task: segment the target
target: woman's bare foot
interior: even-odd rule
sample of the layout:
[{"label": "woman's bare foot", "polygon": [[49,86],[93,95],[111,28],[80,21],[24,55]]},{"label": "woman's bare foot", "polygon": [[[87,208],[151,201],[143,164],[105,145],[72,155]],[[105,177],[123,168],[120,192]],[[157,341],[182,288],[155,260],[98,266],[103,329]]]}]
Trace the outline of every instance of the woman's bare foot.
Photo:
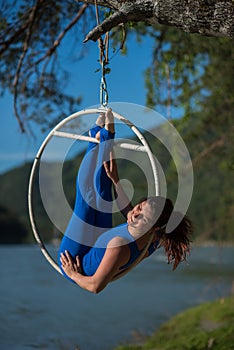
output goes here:
[{"label": "woman's bare foot", "polygon": [[[103,128],[105,125],[105,119],[106,117],[105,112],[101,112],[97,118],[96,122],[94,123],[97,125]],[[95,136],[95,137],[99,142],[100,140],[100,131],[98,131]]]},{"label": "woman's bare foot", "polygon": [[112,133],[116,133],[115,132],[114,117],[112,111],[111,107],[110,109],[109,107],[108,109],[105,116],[105,128]]},{"label": "woman's bare foot", "polygon": [[101,127],[104,127],[105,123],[105,118],[106,116],[104,112],[101,112],[97,118],[96,122],[96,126],[97,125]]}]

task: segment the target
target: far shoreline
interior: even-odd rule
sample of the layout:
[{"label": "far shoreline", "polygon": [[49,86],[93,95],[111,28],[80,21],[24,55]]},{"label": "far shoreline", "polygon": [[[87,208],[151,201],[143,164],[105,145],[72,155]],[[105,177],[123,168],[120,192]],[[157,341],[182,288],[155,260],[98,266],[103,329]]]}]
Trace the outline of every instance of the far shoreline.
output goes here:
[{"label": "far shoreline", "polygon": [[201,241],[198,240],[193,242],[190,244],[194,247],[234,247],[234,241],[211,241],[213,240]]}]

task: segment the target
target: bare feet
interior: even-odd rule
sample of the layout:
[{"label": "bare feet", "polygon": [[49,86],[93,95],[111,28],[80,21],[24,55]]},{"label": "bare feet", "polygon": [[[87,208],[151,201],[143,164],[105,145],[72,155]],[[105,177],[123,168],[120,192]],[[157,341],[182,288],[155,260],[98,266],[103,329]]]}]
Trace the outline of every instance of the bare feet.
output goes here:
[{"label": "bare feet", "polygon": [[[97,125],[103,128],[105,125],[105,118],[106,116],[104,112],[101,112],[97,118],[96,122],[94,123]],[[99,141],[100,141],[100,132],[99,130],[96,134],[95,138]]]},{"label": "bare feet", "polygon": [[114,118],[111,108],[108,108],[107,112],[106,113],[105,124],[105,128],[112,133],[116,132],[115,131]]},{"label": "bare feet", "polygon": [[[111,132],[111,133],[115,133],[114,117],[112,111],[110,107],[105,113],[101,112],[96,121],[96,125],[103,127],[105,126],[105,129]],[[98,141],[100,141],[100,132],[101,131],[97,132],[96,136],[95,136]]]},{"label": "bare feet", "polygon": [[101,126],[99,127],[104,127],[105,123],[105,113],[103,112],[101,112],[98,117],[96,121],[96,125]]}]

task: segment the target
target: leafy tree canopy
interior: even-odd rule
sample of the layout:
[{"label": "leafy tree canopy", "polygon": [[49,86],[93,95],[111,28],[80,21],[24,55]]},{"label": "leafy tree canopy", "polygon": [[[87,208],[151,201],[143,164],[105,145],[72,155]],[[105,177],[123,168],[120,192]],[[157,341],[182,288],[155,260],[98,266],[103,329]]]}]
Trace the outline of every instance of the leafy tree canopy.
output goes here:
[{"label": "leafy tree canopy", "polygon": [[[176,0],[158,1],[149,0],[119,1],[86,1],[80,2],[72,0],[60,1],[35,0],[25,1],[8,0],[1,3],[0,20],[0,81],[1,93],[8,89],[14,96],[14,110],[22,131],[29,125],[28,121],[32,120],[43,125],[52,124],[66,115],[75,110],[81,99],[67,93],[65,89],[68,78],[67,71],[61,60],[63,53],[62,42],[68,34],[71,41],[71,52],[78,49],[85,38],[96,40],[107,30],[111,30],[110,35],[115,45],[119,40],[123,44],[130,31],[140,36],[147,34],[151,35],[155,40],[155,47],[153,53],[153,68],[147,72],[146,81],[149,89],[148,102],[151,106],[155,101],[155,91],[165,81],[172,83],[173,87],[170,92],[171,103],[184,106],[186,111],[188,106],[194,104],[201,90],[210,94],[209,85],[213,79],[211,70],[211,79],[201,79],[204,66],[213,62],[220,68],[221,60],[229,61],[231,53],[231,39],[220,40],[216,38],[212,41],[201,36],[184,35],[185,30],[191,33],[195,32],[207,35],[233,37],[233,1],[210,1],[205,3],[197,1],[190,3]],[[94,4],[102,5],[96,15]],[[158,23],[166,24],[167,26],[159,25]],[[176,29],[182,28],[183,32]],[[225,71],[230,71],[228,66]],[[91,28],[90,34],[86,35]]]}]

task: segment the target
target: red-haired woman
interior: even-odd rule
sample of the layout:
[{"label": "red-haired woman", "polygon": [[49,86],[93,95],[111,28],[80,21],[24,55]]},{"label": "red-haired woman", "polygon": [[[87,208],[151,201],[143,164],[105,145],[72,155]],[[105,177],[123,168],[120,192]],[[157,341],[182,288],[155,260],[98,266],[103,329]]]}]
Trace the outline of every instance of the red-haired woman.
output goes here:
[{"label": "red-haired woman", "polygon": [[[160,247],[164,248],[169,263],[173,263],[173,271],[180,262],[185,260],[190,251],[190,235],[192,231],[192,223],[187,217],[175,212],[171,200],[160,196],[146,198],[133,207],[129,201],[119,182],[118,170],[113,154],[112,143],[115,133],[114,118],[110,108],[106,113],[99,116],[94,127],[90,131],[90,135],[97,138],[100,142],[98,147],[96,143],[89,143],[88,149],[80,167],[77,179],[77,191],[74,212],[61,243],[59,258],[61,269],[66,278],[74,282],[82,288],[94,293],[99,293],[115,278],[150,255]],[[115,197],[121,211],[126,219],[125,223],[116,227],[112,228],[112,187],[114,187]],[[167,222],[173,213],[179,223],[172,232],[166,233]]]}]

